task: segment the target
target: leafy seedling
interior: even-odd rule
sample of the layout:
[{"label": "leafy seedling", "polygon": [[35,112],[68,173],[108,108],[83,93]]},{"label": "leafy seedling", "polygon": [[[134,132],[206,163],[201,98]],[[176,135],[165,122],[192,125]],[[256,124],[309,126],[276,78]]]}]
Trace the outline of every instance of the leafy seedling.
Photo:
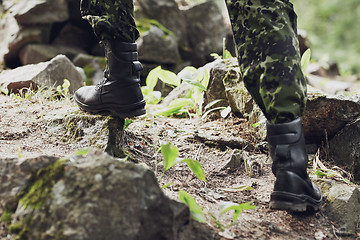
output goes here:
[{"label": "leafy seedling", "polygon": [[180,190],[179,193],[179,197],[182,202],[189,207],[191,217],[197,221],[203,223],[207,222],[206,221],[206,219],[202,210],[200,207],[192,197],[186,192],[182,190]]},{"label": "leafy seedling", "polygon": [[234,210],[233,221],[234,224],[243,210],[249,210],[257,208],[255,207],[257,206],[253,205],[249,202],[238,204],[231,202],[226,202],[222,201],[219,205],[220,209],[220,215],[221,215],[231,210]]},{"label": "leafy seedling", "polygon": [[165,171],[169,170],[172,167],[179,163],[184,162],[186,163],[189,168],[200,180],[205,181],[206,181],[205,173],[199,161],[198,161],[191,159],[186,159],[180,158],[178,157],[179,153],[178,148],[170,143],[162,143],[161,146],[161,152],[164,158]]}]

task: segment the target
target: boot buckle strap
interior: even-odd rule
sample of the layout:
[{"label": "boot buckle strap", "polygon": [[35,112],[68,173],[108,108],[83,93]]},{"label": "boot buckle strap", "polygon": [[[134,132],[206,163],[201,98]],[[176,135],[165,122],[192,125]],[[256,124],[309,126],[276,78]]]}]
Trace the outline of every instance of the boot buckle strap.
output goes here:
[{"label": "boot buckle strap", "polygon": [[134,61],[132,64],[133,72],[138,72],[143,70],[143,68],[142,64],[138,61]]},{"label": "boot buckle strap", "polygon": [[290,157],[290,147],[287,143],[287,145],[277,145],[275,151],[275,155],[277,158],[284,159],[289,159]]}]

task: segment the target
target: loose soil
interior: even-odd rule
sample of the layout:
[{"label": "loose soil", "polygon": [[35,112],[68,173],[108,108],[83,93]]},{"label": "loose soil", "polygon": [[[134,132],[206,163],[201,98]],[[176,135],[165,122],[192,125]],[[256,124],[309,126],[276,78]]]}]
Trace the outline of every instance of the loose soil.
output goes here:
[{"label": "loose soil", "polygon": [[[176,118],[155,118],[147,116],[134,119],[132,124],[126,129],[125,138],[125,147],[139,163],[153,170],[158,178],[160,187],[170,183],[172,184],[164,189],[166,195],[173,199],[178,200],[179,189],[187,192],[193,197],[203,210],[207,219],[206,225],[218,233],[223,239],[355,239],[360,236],[347,236],[341,235],[332,222],[328,220],[323,211],[313,214],[291,214],[284,211],[276,211],[269,209],[269,201],[275,179],[271,171],[271,163],[266,153],[262,147],[261,140],[257,137],[256,132],[245,120],[233,117],[226,119],[210,120]],[[34,98],[29,100],[0,95],[0,158],[29,158],[41,155],[47,155],[59,157],[65,157],[77,151],[79,146],[75,143],[65,142],[62,138],[64,132],[59,128],[57,132],[47,130],[47,119],[60,113],[77,109],[73,102],[66,99],[54,101]],[[256,177],[250,177],[245,170],[244,163],[235,169],[223,168],[229,161],[234,150],[232,145],[223,142],[209,141],[201,141],[194,137],[194,133],[205,133],[211,136],[227,139],[234,137],[240,137],[249,143],[242,150],[249,152],[249,158],[254,159],[263,165],[262,174]],[[158,151],[161,141],[170,142],[178,147],[180,157],[198,160],[202,164],[207,178],[206,182],[201,181],[194,176],[185,163],[179,164],[165,172],[162,162],[162,154]],[[237,222],[232,224],[233,212],[228,212],[220,216],[219,205],[223,201],[241,203],[250,202],[257,207],[253,210],[245,210],[240,214]],[[3,223],[0,235],[1,239],[13,239],[7,237],[7,228]],[[239,186],[251,186],[252,190],[239,190]]]}]

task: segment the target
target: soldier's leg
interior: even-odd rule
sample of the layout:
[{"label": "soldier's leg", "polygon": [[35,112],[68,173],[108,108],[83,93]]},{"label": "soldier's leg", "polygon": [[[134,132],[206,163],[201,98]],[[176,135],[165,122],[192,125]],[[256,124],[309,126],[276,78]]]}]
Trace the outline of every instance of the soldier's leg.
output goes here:
[{"label": "soldier's leg", "polygon": [[287,0],[226,0],[237,46],[239,63],[245,85],[268,119],[267,132],[270,149],[270,154],[273,160],[273,172],[277,178],[275,184],[274,190],[271,196],[270,206],[275,209],[282,209],[292,211],[306,211],[307,209],[318,210],[321,205],[321,192],[310,180],[307,173],[307,164],[308,160],[306,152],[301,120],[306,102],[306,83],[301,68],[301,63],[296,30],[296,16],[291,3]]},{"label": "soldier's leg", "polygon": [[122,118],[137,116],[141,115],[145,113],[145,103],[140,86],[140,77],[139,73],[142,69],[142,65],[138,60],[137,47],[135,40],[139,37],[139,33],[135,25],[133,0],[81,0],[81,10],[83,17],[87,19],[92,26],[95,33],[104,46],[107,60],[107,67],[104,73],[104,80],[96,86],[86,86],[77,90],[74,96],[75,101],[82,110],[94,113],[106,111]]},{"label": "soldier's leg", "polygon": [[100,40],[109,39],[115,39],[127,42],[134,42],[139,37],[139,33],[136,27],[134,17],[134,9],[133,0],[116,0],[118,1],[110,0],[81,0],[81,13],[83,18],[87,19],[93,28],[95,33]]},{"label": "soldier's leg", "polygon": [[293,10],[292,5],[288,0],[252,0],[248,1],[242,0],[228,0],[228,9],[233,25],[233,29],[238,51],[239,64],[243,74],[243,79],[249,91],[268,119],[272,123],[279,123],[291,121],[301,116],[304,110],[306,101],[306,83],[300,65],[300,54],[298,50],[298,43],[296,29],[296,15]]}]

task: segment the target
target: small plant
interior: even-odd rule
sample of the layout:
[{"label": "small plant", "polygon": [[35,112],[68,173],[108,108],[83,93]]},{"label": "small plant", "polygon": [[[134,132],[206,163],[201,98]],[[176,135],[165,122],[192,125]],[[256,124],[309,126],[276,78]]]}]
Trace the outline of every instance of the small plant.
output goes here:
[{"label": "small plant", "polygon": [[74,153],[74,156],[83,156],[87,154],[88,154],[89,150],[90,149],[86,148],[84,149],[80,149]]},{"label": "small plant", "polygon": [[202,116],[201,118],[203,119],[210,113],[216,111],[220,111],[221,117],[226,118],[231,112],[231,108],[230,106],[226,107],[220,107],[210,108],[212,107],[219,102],[223,101],[223,99],[218,99],[211,102],[204,107],[204,111],[205,109],[206,111]]},{"label": "small plant", "polygon": [[175,115],[183,115],[185,114],[191,116],[192,114],[201,115],[201,107],[203,102],[204,94],[208,86],[210,78],[210,74],[208,70],[204,68],[197,69],[190,66],[185,68],[180,72],[177,75],[171,71],[165,70],[159,66],[152,70],[147,77],[146,82],[146,86],[142,87],[142,91],[148,104],[158,104],[162,99],[161,92],[153,90],[160,79],[163,83],[173,87],[178,87],[182,83],[186,83],[190,85],[189,91],[185,97],[176,99],[173,101],[165,108],[158,109],[153,112],[154,115],[170,116]]},{"label": "small plant", "polygon": [[[338,167],[334,167],[331,169],[327,168],[320,160],[320,150],[318,150],[318,151],[315,155],[313,162],[312,169],[310,175],[314,175],[319,178],[322,179],[331,179],[349,184],[352,184],[350,180],[351,178],[351,174],[346,172],[340,168]],[[348,177],[343,177],[346,176]]]},{"label": "small plant", "polygon": [[220,202],[219,206],[220,208],[220,215],[221,215],[231,210],[234,210],[233,219],[233,224],[236,222],[239,216],[243,210],[251,210],[256,208],[256,206],[251,204],[250,202],[239,204],[231,202]]},{"label": "small plant", "polygon": [[166,171],[168,170],[177,164],[183,162],[185,162],[189,168],[200,180],[205,181],[206,181],[206,179],[204,171],[201,165],[198,161],[191,159],[186,159],[180,158],[178,157],[179,153],[178,148],[170,143],[162,143],[161,146],[161,152],[164,158],[165,170]]},{"label": "small plant", "polygon": [[202,210],[195,200],[191,197],[191,195],[184,191],[180,190],[179,193],[179,197],[182,202],[189,207],[191,217],[197,221],[203,223],[207,222],[206,221],[206,219]]},{"label": "small plant", "polygon": [[301,65],[303,73],[305,74],[306,70],[310,63],[311,54],[311,50],[310,48],[308,49],[304,52],[302,57],[301,60]]},{"label": "small plant", "polygon": [[69,97],[69,93],[70,81],[68,79],[64,79],[62,85],[57,86],[56,90],[59,95],[63,95],[65,97]]}]

